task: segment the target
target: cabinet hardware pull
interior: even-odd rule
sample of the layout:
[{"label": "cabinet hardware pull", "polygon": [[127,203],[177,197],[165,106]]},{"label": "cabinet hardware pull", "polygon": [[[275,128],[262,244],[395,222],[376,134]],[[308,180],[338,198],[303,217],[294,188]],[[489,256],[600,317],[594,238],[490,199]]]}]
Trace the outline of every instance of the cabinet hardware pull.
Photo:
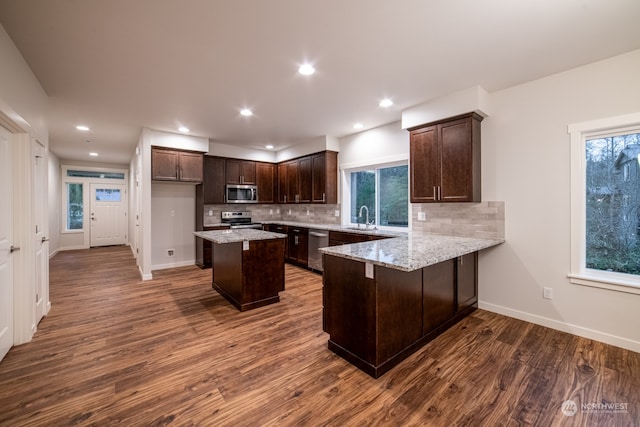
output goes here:
[{"label": "cabinet hardware pull", "polygon": [[436,186],[433,186],[433,200],[435,201],[437,200],[436,193]]},{"label": "cabinet hardware pull", "polygon": [[323,196],[322,201],[325,202],[326,200],[326,193],[323,193]]},{"label": "cabinet hardware pull", "polygon": [[441,200],[441,186],[438,186],[438,200]]},{"label": "cabinet hardware pull", "polygon": [[287,203],[287,195],[284,195],[284,203]]}]

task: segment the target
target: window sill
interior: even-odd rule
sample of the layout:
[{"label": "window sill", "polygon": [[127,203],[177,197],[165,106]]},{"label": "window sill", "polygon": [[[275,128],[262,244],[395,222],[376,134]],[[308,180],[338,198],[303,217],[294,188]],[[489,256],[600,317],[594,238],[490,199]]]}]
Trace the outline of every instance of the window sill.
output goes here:
[{"label": "window sill", "polygon": [[583,274],[569,274],[568,276],[571,283],[579,285],[587,286],[634,294],[640,294],[640,283],[636,280],[626,280],[617,278],[603,277],[595,275]]}]

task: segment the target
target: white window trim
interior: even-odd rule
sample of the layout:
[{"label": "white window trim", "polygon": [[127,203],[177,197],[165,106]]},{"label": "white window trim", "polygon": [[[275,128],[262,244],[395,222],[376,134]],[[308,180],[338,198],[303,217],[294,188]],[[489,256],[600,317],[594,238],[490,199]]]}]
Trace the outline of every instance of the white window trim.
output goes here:
[{"label": "white window trim", "polygon": [[[350,221],[351,213],[351,173],[355,172],[399,166],[408,166],[408,159],[404,156],[400,158],[382,162],[373,164],[361,162],[353,163],[341,167],[342,183],[342,226],[355,227],[359,225]],[[396,227],[375,225],[377,229],[385,231],[407,232],[412,229],[412,205],[409,200],[409,195],[407,195],[408,199],[408,223],[407,227]],[[379,196],[376,191],[376,205],[377,205]],[[376,186],[379,178],[376,175]],[[410,184],[408,182],[408,189]]]},{"label": "white window trim", "polygon": [[571,136],[571,267],[568,276],[571,283],[579,285],[588,286],[635,294],[640,294],[640,276],[628,274],[601,271],[586,268],[585,258],[586,244],[586,140],[595,137],[599,134],[624,133],[631,131],[638,131],[640,124],[640,112],[626,115],[572,124],[568,126],[568,132]]}]

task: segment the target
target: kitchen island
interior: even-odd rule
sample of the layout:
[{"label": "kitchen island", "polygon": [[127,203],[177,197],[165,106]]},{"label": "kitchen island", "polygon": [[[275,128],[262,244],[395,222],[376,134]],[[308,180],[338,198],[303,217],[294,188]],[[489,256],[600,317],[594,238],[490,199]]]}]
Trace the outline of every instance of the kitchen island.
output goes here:
[{"label": "kitchen island", "polygon": [[433,235],[422,233],[409,233],[408,237],[400,237],[319,249],[323,254],[323,328],[330,336],[327,347],[376,379],[434,338],[471,313],[477,306],[477,251],[501,244],[503,240]]},{"label": "kitchen island", "polygon": [[196,236],[212,242],[212,287],[239,310],[244,311],[279,302],[279,292],[284,290],[284,248],[286,235],[254,229],[233,229],[231,230],[193,232]]}]

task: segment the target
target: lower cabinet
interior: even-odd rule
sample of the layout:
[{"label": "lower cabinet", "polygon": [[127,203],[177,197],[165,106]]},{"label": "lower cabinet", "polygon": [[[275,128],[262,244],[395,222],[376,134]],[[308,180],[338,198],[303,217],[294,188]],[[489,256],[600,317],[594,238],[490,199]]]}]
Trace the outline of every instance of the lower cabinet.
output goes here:
[{"label": "lower cabinet", "polygon": [[289,261],[306,267],[308,264],[308,235],[309,229],[301,227],[288,227],[288,249]]},{"label": "lower cabinet", "polygon": [[[198,237],[196,237],[196,265],[203,269],[212,267],[212,242]],[[208,231],[225,230],[229,228],[229,226],[219,226],[209,227],[205,226],[202,231]]]},{"label": "lower cabinet", "polygon": [[410,272],[374,265],[373,275],[365,274],[365,263],[334,256],[324,255],[323,289],[323,329],[330,335],[328,348],[376,379],[421,347],[465,317],[477,307],[477,253],[473,253]]}]

